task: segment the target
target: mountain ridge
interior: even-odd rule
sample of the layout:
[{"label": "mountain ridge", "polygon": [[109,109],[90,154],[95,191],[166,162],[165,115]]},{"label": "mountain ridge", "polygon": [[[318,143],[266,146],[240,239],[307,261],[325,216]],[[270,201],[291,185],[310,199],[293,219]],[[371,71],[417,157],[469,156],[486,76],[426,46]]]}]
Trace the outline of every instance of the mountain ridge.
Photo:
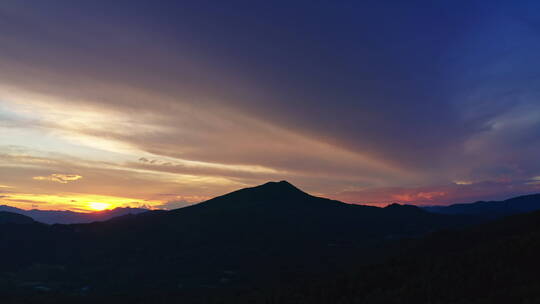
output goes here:
[{"label": "mountain ridge", "polygon": [[148,211],[148,209],[142,208],[120,207],[108,210],[98,211],[85,213],[66,210],[43,210],[35,209],[27,210],[5,205],[0,205],[0,211],[3,211],[15,213],[27,216],[38,222],[46,224],[69,224],[88,223],[96,221],[103,221],[111,219],[115,217],[131,214],[136,214]]},{"label": "mountain ridge", "polygon": [[0,211],[0,224],[32,224],[36,222],[31,218],[27,216],[16,213],[5,211]]},{"label": "mountain ridge", "polygon": [[[232,284],[249,284],[253,280],[275,280],[280,276],[290,276],[312,268],[319,272],[328,271],[346,260],[381,258],[372,252],[394,239],[422,236],[435,230],[473,224],[469,218],[430,213],[410,206],[397,206],[386,208],[350,204],[310,195],[286,182],[271,182],[259,186],[238,190],[195,205],[168,211],[156,210],[106,221],[83,224],[39,226],[22,229],[12,226],[0,232],[0,247],[4,248],[4,254],[11,262],[0,266],[0,270],[32,267],[32,263],[61,265],[76,274],[78,284],[87,284],[99,289],[116,288],[132,288],[133,284],[146,288],[174,288],[180,281],[183,286],[196,287],[219,284],[224,270],[236,272]],[[21,248],[45,247],[51,243],[57,244],[54,251],[36,252],[28,249],[21,254]],[[131,277],[132,283],[119,283],[123,277]]]},{"label": "mountain ridge", "polygon": [[[0,292],[14,292],[15,297],[29,292],[29,284],[36,282],[58,294],[79,294],[81,289],[89,289],[92,295],[117,293],[131,295],[140,291],[150,291],[154,294],[181,293],[185,290],[206,293],[218,289],[250,288],[293,280],[324,276],[328,273],[347,273],[352,265],[377,265],[387,258],[399,257],[402,252],[408,254],[407,259],[422,254],[428,257],[451,254],[472,247],[479,240],[513,236],[538,226],[537,217],[518,217],[513,220],[469,228],[468,227],[486,220],[478,217],[430,213],[416,206],[393,204],[384,208],[350,204],[310,195],[285,182],[272,182],[257,186],[238,190],[195,205],[169,211],[159,210],[121,217],[101,222],[66,225],[4,225],[0,231],[0,250],[5,258],[0,260]],[[376,282],[394,269],[391,263],[385,265],[383,275],[373,274]],[[423,263],[431,260],[423,256],[416,261]],[[409,274],[397,273],[400,282]],[[417,264],[404,264],[413,267]]]},{"label": "mountain ridge", "polygon": [[489,219],[494,219],[515,214],[540,210],[540,194],[529,194],[511,198],[501,201],[479,201],[471,203],[466,203],[454,204],[446,206],[424,206],[422,209],[435,213],[454,215],[467,215],[480,216]]}]

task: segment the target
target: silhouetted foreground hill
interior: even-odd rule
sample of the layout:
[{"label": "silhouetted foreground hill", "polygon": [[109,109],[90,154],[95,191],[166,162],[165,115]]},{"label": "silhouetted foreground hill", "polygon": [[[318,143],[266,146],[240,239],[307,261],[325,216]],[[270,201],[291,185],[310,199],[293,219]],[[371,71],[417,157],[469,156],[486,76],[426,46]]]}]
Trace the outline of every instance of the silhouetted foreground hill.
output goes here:
[{"label": "silhouetted foreground hill", "polygon": [[210,303],[280,303],[284,304],[301,303],[325,304],[336,303],[384,303],[388,304],[409,303],[532,303],[540,303],[540,212],[517,215],[468,229],[453,231],[442,231],[420,239],[403,242],[399,247],[398,254],[382,263],[360,266],[351,266],[350,270],[322,279],[307,279],[301,283],[284,285],[268,290],[254,290],[239,294],[215,297]]},{"label": "silhouetted foreground hill", "polygon": [[[148,301],[155,303],[228,303],[232,304],[271,303],[289,304],[298,303],[323,304],[344,303],[387,304],[416,303],[420,304],[437,303],[461,303],[465,304],[496,303],[540,303],[540,280],[538,274],[540,270],[540,212],[516,215],[501,220],[462,230],[441,231],[419,239],[402,240],[394,247],[395,255],[380,262],[366,265],[359,262],[349,262],[346,270],[329,272],[322,277],[306,275],[292,282],[288,281],[256,288],[230,289],[225,288],[166,293],[153,293],[145,295],[124,295],[116,298],[114,303],[144,303]],[[111,298],[99,295],[94,298],[82,298],[90,302],[98,299],[106,301]]]},{"label": "silhouetted foreground hill", "polygon": [[111,219],[115,217],[132,214],[136,214],[148,211],[147,209],[141,208],[117,208],[110,210],[98,211],[86,213],[69,211],[45,210],[26,210],[4,205],[0,205],[0,211],[5,211],[24,215],[30,217],[36,221],[47,224],[65,224],[88,223],[98,221],[103,221]]},{"label": "silhouetted foreground hill", "polygon": [[15,213],[3,211],[0,211],[0,224],[30,224],[35,223],[33,219],[29,217]]},{"label": "silhouetted foreground hill", "polygon": [[[491,238],[508,237],[500,233],[491,233],[495,228],[476,229],[471,235],[486,235],[486,239],[468,238],[468,232],[447,232],[421,241],[415,240],[429,233],[443,229],[465,227],[478,221],[476,217],[434,214],[413,206],[392,205],[385,208],[345,204],[341,202],[312,196],[285,182],[272,182],[260,186],[239,190],[196,205],[170,211],[151,211],[103,222],[73,225],[5,225],[0,231],[0,249],[3,258],[0,262],[0,293],[18,303],[25,299],[42,303],[81,300],[109,302],[171,303],[173,299],[187,303],[201,301],[228,303],[356,303],[362,298],[369,303],[393,303],[376,300],[386,298],[385,290],[402,297],[400,284],[418,281],[420,293],[425,292],[422,277],[433,275],[430,261],[444,263],[452,251],[462,254],[477,244],[491,242]],[[394,275],[390,264],[382,262],[387,256],[402,255],[396,262],[404,268]],[[436,275],[453,276],[451,264]],[[344,288],[335,281],[336,272],[347,281]],[[310,281],[309,286],[298,286],[294,281]],[[504,222],[498,232],[507,230]],[[279,298],[279,302],[271,302],[272,298]]]},{"label": "silhouetted foreground hill", "polygon": [[[255,187],[241,190],[189,207],[168,211],[151,211],[110,221],[73,225],[28,225],[24,228],[13,226],[0,230],[0,248],[3,253],[0,271],[15,273],[12,281],[19,288],[37,282],[50,289],[77,292],[85,288],[97,292],[156,290],[168,291],[189,288],[213,288],[225,286],[243,286],[273,281],[307,272],[322,273],[342,266],[346,260],[371,259],[374,254],[380,254],[379,248],[392,240],[404,237],[419,236],[438,229],[464,225],[471,222],[471,218],[433,214],[411,206],[395,206],[388,208],[353,205],[309,195],[286,182],[274,182]],[[41,280],[21,273],[37,273],[48,278],[49,266],[56,270],[56,280]]]},{"label": "silhouetted foreground hill", "polygon": [[431,206],[423,207],[424,210],[431,212],[443,214],[462,215],[471,215],[488,219],[494,219],[510,215],[540,210],[540,194],[533,194],[513,198],[502,201],[482,201],[466,204],[455,204],[448,206]]}]

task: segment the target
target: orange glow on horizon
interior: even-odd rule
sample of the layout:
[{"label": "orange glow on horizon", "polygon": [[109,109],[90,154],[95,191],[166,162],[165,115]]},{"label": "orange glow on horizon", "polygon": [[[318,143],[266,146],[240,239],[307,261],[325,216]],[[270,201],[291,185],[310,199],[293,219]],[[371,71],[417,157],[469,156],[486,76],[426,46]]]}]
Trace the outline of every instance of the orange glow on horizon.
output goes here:
[{"label": "orange glow on horizon", "polygon": [[0,205],[7,205],[21,209],[58,210],[68,210],[78,212],[92,212],[121,207],[145,207],[150,208],[161,205],[164,202],[158,201],[154,201],[131,198],[112,196],[88,194],[71,193],[51,194],[38,194],[16,193],[9,193],[0,198]]}]

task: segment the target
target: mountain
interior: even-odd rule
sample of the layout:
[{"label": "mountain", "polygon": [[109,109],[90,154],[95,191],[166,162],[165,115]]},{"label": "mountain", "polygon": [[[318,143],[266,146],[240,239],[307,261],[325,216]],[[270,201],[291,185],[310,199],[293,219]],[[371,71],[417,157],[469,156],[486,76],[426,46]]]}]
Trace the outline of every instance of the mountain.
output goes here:
[{"label": "mountain", "polygon": [[69,211],[45,210],[39,210],[35,209],[31,210],[26,210],[4,205],[0,205],[0,211],[5,211],[24,215],[30,217],[36,221],[47,224],[64,224],[87,223],[98,221],[103,221],[111,219],[115,217],[132,214],[136,214],[148,211],[147,209],[141,208],[114,208],[116,209],[85,213]]},{"label": "mountain", "polygon": [[434,214],[413,206],[394,204],[384,208],[354,205],[309,195],[283,180],[240,190],[195,205],[170,211],[151,211],[107,221],[72,225],[4,225],[0,231],[0,292],[5,303],[169,303],[173,302],[192,303],[463,303],[537,303],[540,299],[540,281],[536,278],[540,268],[540,212],[512,216],[486,223],[484,219],[473,216]]},{"label": "mountain", "polygon": [[0,211],[0,224],[32,224],[35,222],[32,218],[22,215],[15,213],[3,211]]},{"label": "mountain", "polygon": [[[102,293],[135,291],[168,293],[173,291],[258,285],[292,279],[307,273],[317,275],[346,268],[350,263],[366,262],[380,259],[389,254],[381,249],[398,239],[421,236],[433,231],[472,224],[477,220],[467,216],[454,216],[430,213],[414,206],[393,205],[386,208],[348,204],[307,194],[284,180],[239,190],[195,205],[170,211],[156,210],[106,221],[71,225],[34,225],[20,229],[14,226],[0,231],[0,248],[5,258],[0,261],[0,273],[11,273],[9,281],[26,292],[22,286],[38,281],[48,288],[72,293],[88,286],[96,292]],[[51,271],[55,272],[55,280],[51,282]]]},{"label": "mountain", "polygon": [[464,204],[455,204],[448,206],[433,206],[423,207],[423,209],[427,211],[441,214],[466,215],[470,215],[487,218],[488,219],[494,219],[510,215],[538,210],[540,210],[540,194],[533,194],[513,198],[502,201],[479,201],[474,203]]}]

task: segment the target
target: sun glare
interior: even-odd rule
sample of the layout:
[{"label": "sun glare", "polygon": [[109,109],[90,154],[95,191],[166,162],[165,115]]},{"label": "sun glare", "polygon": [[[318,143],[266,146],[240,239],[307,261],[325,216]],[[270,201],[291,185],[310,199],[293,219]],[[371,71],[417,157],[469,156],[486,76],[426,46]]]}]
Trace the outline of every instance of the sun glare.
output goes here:
[{"label": "sun glare", "polygon": [[11,193],[7,194],[0,191],[0,205],[6,205],[28,210],[32,209],[47,210],[69,210],[77,212],[88,212],[99,211],[107,209],[113,209],[119,207],[139,207],[142,205],[149,207],[162,205],[164,202],[151,200],[142,200],[135,198],[131,198],[99,195],[70,193],[61,193],[57,195],[45,194]]},{"label": "sun glare", "polygon": [[88,204],[88,208],[95,211],[101,211],[110,208],[110,205],[106,203],[98,202],[91,202],[89,203]]}]

